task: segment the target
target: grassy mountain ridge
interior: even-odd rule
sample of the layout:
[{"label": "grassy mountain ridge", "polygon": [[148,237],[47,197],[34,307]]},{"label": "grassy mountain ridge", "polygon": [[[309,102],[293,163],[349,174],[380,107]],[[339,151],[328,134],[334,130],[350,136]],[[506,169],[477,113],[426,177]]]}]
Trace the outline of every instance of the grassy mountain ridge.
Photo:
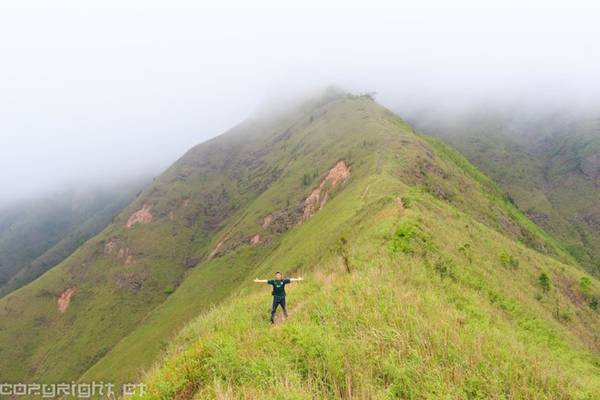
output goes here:
[{"label": "grassy mountain ridge", "polygon": [[[310,220],[293,228],[257,269],[263,276],[277,270],[306,273],[308,281],[290,289],[291,320],[273,328],[268,325],[268,290],[247,281],[238,294],[188,324],[145,378],[150,390],[144,398],[443,398],[593,398],[599,395],[598,364],[598,313],[588,306],[577,285],[585,275],[578,267],[566,264],[547,254],[553,243],[513,207],[490,182],[459,155],[437,142],[416,137],[408,126],[401,124],[390,128],[390,140],[373,163],[364,163],[362,174],[355,161],[351,181]],[[547,290],[538,282],[542,272],[550,277],[553,287]],[[530,233],[520,236],[501,216]],[[434,158],[433,166],[418,162],[430,152]],[[596,294],[599,288],[597,280],[588,277]],[[413,180],[421,172],[427,179]]]},{"label": "grassy mountain ridge", "polygon": [[[566,313],[573,313],[572,325],[578,325],[575,319],[597,318],[591,310],[577,310],[559,289],[536,301],[538,270],[527,270],[538,261],[554,279],[565,278],[576,281],[578,274],[564,273],[565,266],[496,233],[444,203],[422,192],[411,194],[412,206],[408,210],[400,208],[394,200],[371,203],[338,233],[346,239],[345,247],[351,269],[349,273],[338,253],[330,252],[307,270],[307,283],[292,287],[289,296],[291,319],[272,329],[268,323],[268,293],[265,288],[247,289],[224,305],[200,317],[184,329],[146,378],[149,393],[143,398],[451,398],[594,398],[599,390],[597,358],[588,353],[589,337],[579,335],[579,328],[566,328],[552,316],[554,303],[557,298]],[[317,232],[332,216],[333,207],[341,205],[332,203],[330,208],[298,230],[301,237],[309,231]],[[500,259],[507,250],[522,263],[517,269],[503,266]],[[405,228],[413,224],[420,228],[419,237],[406,242]],[[463,250],[466,238],[455,234],[466,225],[470,228],[466,237],[471,246],[467,253]],[[337,196],[336,202],[347,201],[358,192]],[[320,247],[315,246],[300,256],[309,255]],[[276,258],[287,261],[282,250]],[[583,331],[592,332],[594,328],[584,325]]]},{"label": "grassy mountain ridge", "polygon": [[[244,124],[219,138],[191,150],[154,182],[100,234],[88,242],[61,264],[31,284],[0,301],[0,366],[7,380],[47,380],[74,379],[99,359],[145,318],[147,313],[166,299],[181,283],[187,271],[209,252],[208,247],[213,236],[247,202],[268,185],[268,175],[278,172],[261,160],[269,155],[255,142],[268,134],[268,140],[277,140],[298,117],[293,114],[267,121],[259,118]],[[61,299],[69,306],[62,314],[57,304]],[[242,131],[243,135],[235,135],[235,131]]]},{"label": "grassy mountain ridge", "polygon": [[[441,392],[528,395],[538,390],[544,396],[559,388],[561,396],[597,394],[597,342],[598,314],[588,304],[600,288],[591,277],[584,290],[578,286],[584,274],[560,244],[523,216],[497,188],[462,157],[439,142],[416,134],[408,124],[367,97],[333,93],[277,116],[250,119],[226,134],[193,148],[149,186],[106,230],[80,248],[74,255],[36,281],[0,301],[0,369],[10,372],[6,379],[132,381],[169,346],[167,358],[148,378],[152,396],[163,398],[219,397],[256,397],[268,389],[277,397],[319,398],[348,397],[347,390],[379,397],[434,395]],[[270,331],[267,327],[268,292],[250,281],[256,276],[270,276],[276,269],[291,273],[307,273],[310,283],[292,290],[293,320]],[[451,354],[431,342],[444,339],[436,334],[436,325],[448,331],[466,325],[464,338]],[[405,352],[420,342],[410,364],[381,350],[386,347]],[[176,333],[198,314],[200,319],[185,329],[187,339],[168,345]],[[268,343],[284,344],[281,362],[268,351]],[[361,362],[369,355],[388,369],[385,373]],[[480,328],[490,351],[472,351],[482,344],[477,332]],[[543,272],[550,283],[548,288],[537,282]],[[324,358],[326,344],[333,346],[332,358]],[[408,371],[421,364],[420,374],[412,375]],[[397,287],[414,294],[408,300]],[[436,365],[436,357],[445,360],[441,369]],[[426,336],[415,336],[419,326]],[[525,369],[534,360],[538,368]],[[419,363],[429,350],[428,362]],[[66,306],[61,314],[56,302]],[[426,370],[436,371],[429,380]]]},{"label": "grassy mountain ridge", "polygon": [[[323,260],[339,258],[340,247],[339,242],[361,208],[367,208],[365,200],[397,204],[388,193],[405,194],[406,200],[435,197],[464,208],[470,217],[532,247],[569,259],[551,239],[525,218],[507,201],[499,196],[499,191],[483,176],[458,155],[438,142],[424,141],[399,119],[363,97],[335,102],[327,113],[329,120],[321,134],[311,134],[333,153],[326,163],[321,163],[325,167],[300,195],[289,196],[290,188],[299,188],[304,176],[318,163],[312,162],[292,166],[293,179],[279,181],[258,197],[248,210],[240,213],[240,219],[232,219],[231,228],[225,230],[213,240],[213,249],[225,237],[235,238],[237,230],[239,237],[250,237],[258,232],[268,235],[259,227],[265,216],[285,212],[287,204],[283,199],[291,197],[301,202],[339,158],[348,160],[352,173],[350,183],[310,220],[285,232],[279,243],[267,242],[260,246],[251,246],[246,243],[232,248],[223,256],[199,265],[168,300],[151,314],[147,322],[120,343],[106,356],[83,376],[83,380],[131,378],[157,354],[159,346],[148,343],[161,341],[166,343],[175,330],[187,319],[207,308],[199,294],[210,293],[206,282],[218,291],[226,284],[219,277],[221,273],[230,278],[233,269],[240,269],[242,278],[231,295],[219,294],[226,301],[246,302],[251,279],[256,275],[268,275],[279,269],[290,272],[319,270]],[[265,297],[263,292],[263,307],[257,302],[260,297],[254,297],[251,324],[266,322]],[[503,251],[496,257],[491,257],[493,265],[509,265],[512,259]],[[433,166],[424,161],[428,152],[439,157]],[[227,319],[234,319],[248,310],[244,308],[240,313],[227,314]],[[246,334],[250,326],[231,326]],[[216,305],[213,314],[221,313],[221,306]],[[167,397],[175,394],[168,392],[161,395]],[[593,320],[594,313],[585,309]],[[367,117],[356,111],[367,111]],[[348,125],[340,126],[340,118]],[[239,395],[239,388],[230,388]],[[332,125],[339,129],[331,132]],[[349,146],[353,151],[348,152],[345,146]],[[205,392],[197,396],[204,399]],[[399,177],[407,179],[405,184]],[[337,145],[328,148],[329,143]]]}]

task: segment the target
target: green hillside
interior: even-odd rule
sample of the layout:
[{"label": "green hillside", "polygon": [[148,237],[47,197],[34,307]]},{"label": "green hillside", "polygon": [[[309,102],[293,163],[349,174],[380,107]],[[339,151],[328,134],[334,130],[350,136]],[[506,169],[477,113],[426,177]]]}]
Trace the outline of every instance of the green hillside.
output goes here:
[{"label": "green hillside", "polygon": [[[250,119],[225,134],[193,148],[147,188],[107,229],[81,247],[76,253],[36,281],[0,300],[0,366],[8,381],[102,380],[123,383],[143,378],[148,384],[148,398],[543,398],[595,398],[600,396],[597,299],[600,283],[584,273],[570,253],[517,210],[495,185],[454,151],[435,140],[415,133],[411,127],[368,97],[329,92],[325,96],[288,111]],[[269,326],[269,289],[251,282],[256,276],[269,277],[277,270],[304,275],[307,281],[289,289],[290,320]]]},{"label": "green hillside", "polygon": [[[298,259],[311,259],[311,265],[303,268],[308,280],[289,291],[290,319],[272,328],[268,322],[268,290],[247,288],[221,307],[211,310],[188,325],[171,345],[163,358],[145,378],[149,390],[144,398],[249,399],[274,398],[312,399],[317,398],[403,399],[518,398],[558,399],[595,398],[600,394],[599,361],[597,354],[598,313],[584,306],[575,291],[582,273],[512,241],[423,191],[399,190],[410,197],[411,208],[405,209],[387,195],[389,189],[374,179],[361,182],[370,186],[368,199],[343,216],[337,214],[362,193],[349,187],[312,220],[284,240],[279,250],[263,263],[262,273],[270,273],[280,265],[292,265]],[[335,237],[345,239],[337,252],[335,243],[320,245],[316,239],[300,249],[295,248],[308,237],[318,237],[333,219],[339,229]],[[553,286],[546,294],[537,281],[541,272],[549,275]],[[512,263],[503,261],[508,257],[516,261]]]},{"label": "green hillside", "polygon": [[[269,254],[250,260],[256,273],[247,273],[244,284],[222,304],[202,313],[182,330],[145,377],[148,399],[312,398],[482,398],[595,398],[600,396],[599,319],[595,297],[600,289],[597,280],[587,276],[555,243],[517,211],[489,181],[459,155],[433,139],[416,135],[409,126],[367,98],[346,98],[329,104],[321,142],[324,154],[331,152],[330,169],[338,158],[349,161],[352,176],[317,214],[279,237],[277,248],[261,250]],[[273,327],[268,324],[269,290],[250,282],[254,275],[269,276],[279,269],[307,277],[306,283],[294,284],[289,295],[290,319]],[[84,377],[99,377],[142,351],[147,329],[127,338]],[[260,232],[261,216],[283,212],[265,207],[262,196],[249,209],[248,233]],[[222,270],[254,255],[248,245],[230,251],[217,266]],[[172,309],[167,308],[154,313],[154,327],[166,322]],[[292,185],[276,182],[276,193],[285,193]],[[298,185],[304,168],[294,168]],[[322,174],[308,187],[315,188],[323,178]],[[202,281],[189,276],[190,287]]]},{"label": "green hillside", "polygon": [[105,228],[119,211],[131,202],[144,183],[139,180],[110,187],[64,191],[33,200],[22,201],[14,205],[4,206],[0,211],[0,297],[30,282],[63,260],[87,240]]},{"label": "green hillside", "polygon": [[565,243],[570,253],[593,274],[600,275],[600,204],[597,200],[600,196],[600,118],[593,113],[557,112],[529,112],[514,108],[503,110],[476,109],[455,115],[449,115],[438,110],[430,110],[415,114],[410,120],[423,131],[441,138],[455,147],[484,172],[495,180],[530,218],[559,240]]}]

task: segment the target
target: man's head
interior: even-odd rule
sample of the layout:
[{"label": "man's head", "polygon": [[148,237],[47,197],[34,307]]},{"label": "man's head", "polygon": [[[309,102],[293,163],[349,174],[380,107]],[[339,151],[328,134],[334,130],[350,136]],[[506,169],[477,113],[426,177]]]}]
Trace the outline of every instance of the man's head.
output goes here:
[{"label": "man's head", "polygon": [[282,275],[281,272],[276,272],[275,276],[276,280],[280,280],[282,279]]}]

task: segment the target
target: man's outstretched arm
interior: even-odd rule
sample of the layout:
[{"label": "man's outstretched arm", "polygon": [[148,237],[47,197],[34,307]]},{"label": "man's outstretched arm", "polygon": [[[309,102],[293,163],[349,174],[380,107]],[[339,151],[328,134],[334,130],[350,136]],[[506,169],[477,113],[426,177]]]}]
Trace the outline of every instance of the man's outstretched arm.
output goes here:
[{"label": "man's outstretched arm", "polygon": [[289,278],[290,282],[293,282],[302,281],[305,279],[302,277],[298,277],[300,278]]},{"label": "man's outstretched arm", "polygon": [[262,280],[257,278],[253,281],[256,283],[266,283],[269,281],[267,280]]}]

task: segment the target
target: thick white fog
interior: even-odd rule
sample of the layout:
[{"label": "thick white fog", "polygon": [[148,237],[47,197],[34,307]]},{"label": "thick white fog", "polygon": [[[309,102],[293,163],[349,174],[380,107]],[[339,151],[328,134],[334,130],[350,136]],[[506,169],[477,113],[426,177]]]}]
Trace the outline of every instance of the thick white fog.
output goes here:
[{"label": "thick white fog", "polygon": [[124,0],[110,1],[52,1],[4,0],[0,5],[0,202],[37,194],[68,183],[118,180],[131,175],[157,174],[191,146],[218,134],[247,117],[269,99],[334,84],[352,91],[377,91],[377,100],[400,113],[427,106],[463,107],[488,101],[517,101],[540,107],[593,107],[600,88],[600,12],[589,2],[477,2],[473,1],[443,2],[402,2],[403,7],[389,8],[392,3],[331,1],[326,9],[316,7],[323,2],[302,2],[306,7],[279,8],[280,2],[239,2],[216,8],[217,2]]}]

